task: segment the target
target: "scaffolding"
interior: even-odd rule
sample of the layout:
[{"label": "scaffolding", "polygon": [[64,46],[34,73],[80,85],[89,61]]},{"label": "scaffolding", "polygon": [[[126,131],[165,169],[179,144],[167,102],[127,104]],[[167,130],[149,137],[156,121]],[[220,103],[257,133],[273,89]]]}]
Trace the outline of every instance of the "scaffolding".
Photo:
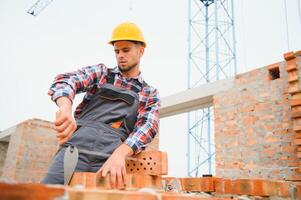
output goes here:
[{"label": "scaffolding", "polygon": [[[237,72],[236,57],[233,0],[189,0],[189,6],[188,51],[188,89],[194,88],[200,85],[235,75]],[[215,153],[214,143],[213,114],[211,107],[188,113],[187,118],[187,143],[187,162],[188,176],[199,176],[202,174],[214,174],[214,157]]]}]

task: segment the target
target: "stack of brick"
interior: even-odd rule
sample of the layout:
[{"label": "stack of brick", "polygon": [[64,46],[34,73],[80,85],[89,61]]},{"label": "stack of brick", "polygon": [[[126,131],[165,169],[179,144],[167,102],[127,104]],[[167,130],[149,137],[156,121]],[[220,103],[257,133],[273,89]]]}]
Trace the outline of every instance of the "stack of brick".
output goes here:
[{"label": "stack of brick", "polygon": [[[130,190],[134,190],[145,187],[157,189],[162,189],[161,179],[161,175],[168,175],[168,168],[167,155],[165,152],[155,151],[145,151],[133,157],[129,157],[126,161],[126,169],[127,173],[125,179],[125,189]],[[70,182],[70,187],[81,185],[87,188],[94,189],[92,188],[103,189],[112,189],[111,184],[110,186],[109,176],[103,177],[99,173],[79,172],[75,172]]]},{"label": "stack of brick", "polygon": [[[165,192],[166,182],[162,175],[167,175],[167,154],[159,151],[147,151],[139,154],[126,160],[126,169],[127,173],[125,179],[125,185],[123,189],[118,191],[113,189],[110,184],[110,176],[102,177],[99,173],[83,172],[78,172],[74,174],[69,184],[70,188],[67,189],[70,199],[86,200],[87,199],[113,199],[117,200],[122,199],[122,200],[129,199],[131,200],[136,199],[158,200],[156,199],[171,200],[184,199],[195,200],[224,200],[229,198],[216,198],[210,195],[203,196],[184,194],[184,192],[178,193]],[[206,181],[204,180],[200,186],[198,183],[200,179],[196,178],[193,180],[183,178],[181,180],[186,188],[191,187],[189,191],[200,191],[213,192],[214,188],[213,177],[208,177]]]},{"label": "stack of brick", "polygon": [[293,129],[295,132],[295,143],[297,146],[297,156],[299,160],[299,170],[301,166],[300,159],[301,161],[301,83],[299,80],[301,67],[300,64],[301,59],[297,57],[301,55],[301,51],[297,51],[299,52],[289,52],[285,54],[284,53],[284,58],[286,61],[286,70],[288,74],[288,83],[289,81],[288,91],[290,95],[291,116],[293,121]]}]

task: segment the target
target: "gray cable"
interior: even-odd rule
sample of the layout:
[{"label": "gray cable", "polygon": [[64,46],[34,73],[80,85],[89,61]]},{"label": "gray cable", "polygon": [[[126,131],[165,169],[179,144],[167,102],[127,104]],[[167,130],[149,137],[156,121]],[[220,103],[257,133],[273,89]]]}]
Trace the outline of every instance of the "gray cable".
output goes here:
[{"label": "gray cable", "polygon": [[289,44],[289,38],[288,25],[287,10],[286,0],[284,0],[284,4],[285,14],[286,26],[287,40],[287,49],[288,47],[287,51],[291,50],[290,49]]}]

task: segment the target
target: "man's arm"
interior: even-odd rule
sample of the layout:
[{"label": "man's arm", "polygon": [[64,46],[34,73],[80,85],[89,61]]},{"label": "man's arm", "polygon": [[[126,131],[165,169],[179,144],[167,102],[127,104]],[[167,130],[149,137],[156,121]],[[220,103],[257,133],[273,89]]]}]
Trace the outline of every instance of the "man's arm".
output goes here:
[{"label": "man's arm", "polygon": [[106,176],[109,172],[110,176],[110,181],[112,189],[113,188],[117,188],[121,189],[124,188],[126,171],[125,165],[125,161],[126,157],[133,155],[134,151],[127,145],[125,144],[121,144],[113,153],[103,165],[98,172],[103,176]]},{"label": "man's arm", "polygon": [[143,106],[139,107],[138,112],[137,121],[135,127],[133,131],[125,142],[115,150],[108,160],[103,165],[98,172],[105,176],[110,172],[110,181],[113,188],[124,188],[124,181],[126,173],[125,162],[125,158],[141,151],[145,148],[148,143],[150,143],[155,136],[158,131],[159,123],[159,113],[160,102],[158,92],[155,90],[151,91],[145,91],[149,93],[141,94],[146,96],[142,98],[146,102],[142,102]]},{"label": "man's arm", "polygon": [[59,108],[59,111],[56,112],[56,118],[54,123],[55,127],[55,129],[57,132],[57,139],[59,144],[61,145],[67,142],[71,137],[74,131],[76,130],[77,126],[74,118],[72,114],[72,102],[66,97],[59,97],[56,102]]},{"label": "man's arm", "polygon": [[58,75],[55,79],[48,93],[56,103],[58,105],[59,109],[56,114],[56,118],[54,123],[57,134],[57,138],[60,145],[68,141],[77,127],[75,120],[72,114],[72,102],[74,98],[76,93],[84,92],[90,87],[94,85],[99,83],[100,79],[103,79],[106,74],[108,73],[107,69],[104,65],[100,64],[101,65],[91,66],[85,67],[80,70],[68,73]]},{"label": "man's arm", "polygon": [[57,75],[53,83],[48,92],[48,93],[51,97],[52,100],[56,102],[57,99],[63,96],[68,97],[71,102],[72,102],[76,94],[87,91],[88,89],[94,85],[99,83],[108,73],[108,69],[102,64],[97,65],[93,66],[88,66],[76,71]]},{"label": "man's arm", "polygon": [[146,147],[152,140],[156,135],[158,131],[159,127],[159,116],[160,100],[159,96],[158,91],[152,88],[146,90],[141,93],[143,102],[139,102],[145,106],[139,106],[137,120],[133,131],[127,139],[126,138],[125,144],[126,144],[132,148],[134,152],[134,154],[136,154],[140,152],[146,148]]}]

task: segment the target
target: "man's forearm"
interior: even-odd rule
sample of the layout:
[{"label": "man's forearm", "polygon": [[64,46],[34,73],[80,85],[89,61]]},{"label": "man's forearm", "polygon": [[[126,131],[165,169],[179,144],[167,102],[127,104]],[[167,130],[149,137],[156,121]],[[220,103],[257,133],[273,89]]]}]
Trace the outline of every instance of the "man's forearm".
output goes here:
[{"label": "man's forearm", "polygon": [[58,107],[64,107],[62,106],[66,107],[70,107],[71,108],[72,107],[72,103],[68,97],[63,96],[61,97],[56,100],[56,105],[57,103]]},{"label": "man's forearm", "polygon": [[114,152],[114,154],[118,154],[124,157],[131,156],[135,153],[134,152],[131,147],[130,147],[126,144],[121,144]]}]

